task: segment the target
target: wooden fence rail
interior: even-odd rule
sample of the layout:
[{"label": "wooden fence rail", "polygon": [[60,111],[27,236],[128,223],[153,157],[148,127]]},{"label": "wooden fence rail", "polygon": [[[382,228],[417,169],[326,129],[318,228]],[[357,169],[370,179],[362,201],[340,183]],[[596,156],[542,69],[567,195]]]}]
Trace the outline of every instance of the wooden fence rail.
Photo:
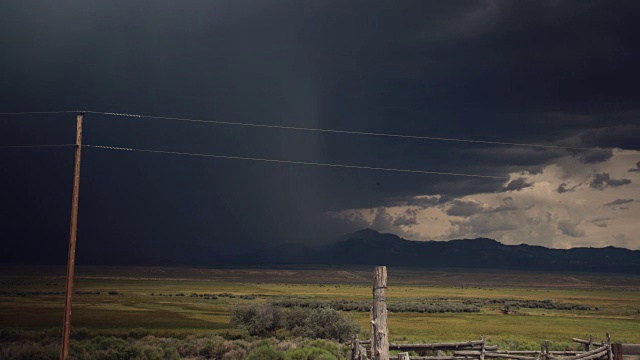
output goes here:
[{"label": "wooden fence rail", "polygon": [[[360,340],[354,336],[351,345],[351,360],[390,360],[390,350],[401,351],[396,358],[400,360],[475,360],[498,359],[529,360],[640,360],[640,344],[612,344],[609,333],[606,334],[606,340],[598,343],[593,341],[593,336],[589,335],[588,340],[573,338],[574,342],[584,345],[584,351],[550,351],[548,340],[541,347],[541,351],[518,351],[500,350],[494,345],[486,345],[483,337],[478,341],[455,342],[424,344],[394,344],[388,342],[387,314],[386,301],[387,275],[386,267],[376,267],[374,271],[373,298],[373,306],[371,312],[371,320],[372,340]],[[424,353],[419,356],[410,356],[408,351],[414,351]],[[425,355],[427,351],[437,352],[437,354],[430,356]],[[446,350],[450,354],[442,354]]]},{"label": "wooden fence rail", "polygon": [[[399,354],[398,358],[414,360],[473,360],[496,359],[531,360],[607,360],[610,356],[615,360],[640,360],[640,345],[625,344],[623,348],[620,343],[613,346],[606,344],[589,351],[548,351],[548,342],[538,351],[518,351],[498,350],[497,346],[478,347],[478,342],[470,341],[468,342],[421,344],[389,344],[389,350],[398,350],[404,352]],[[361,342],[355,337],[352,346],[352,360],[363,360],[376,359],[371,356],[371,350],[366,340]],[[437,352],[448,351],[448,355],[441,354],[429,356],[424,354],[419,356],[409,356],[408,351],[424,352],[429,351]],[[637,352],[637,357],[632,358],[622,357],[624,353],[625,348],[628,354]],[[616,351],[616,345],[621,349]],[[405,352],[409,358],[404,357]]]}]

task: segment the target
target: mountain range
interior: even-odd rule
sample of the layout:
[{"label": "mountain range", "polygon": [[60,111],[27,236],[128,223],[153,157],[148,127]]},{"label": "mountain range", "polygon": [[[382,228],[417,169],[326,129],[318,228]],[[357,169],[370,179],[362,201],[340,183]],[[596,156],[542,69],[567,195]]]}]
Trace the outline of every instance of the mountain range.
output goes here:
[{"label": "mountain range", "polygon": [[301,245],[283,245],[274,248],[258,250],[250,254],[245,254],[244,260],[258,264],[324,264],[347,265],[378,265],[433,268],[477,268],[519,270],[601,272],[640,274],[640,250],[632,250],[610,246],[602,248],[584,248],[556,249],[525,244],[515,245],[506,245],[492,239],[483,238],[442,241],[420,241],[406,240],[396,235],[381,233],[371,229],[365,229],[343,236],[328,245],[313,248]]}]

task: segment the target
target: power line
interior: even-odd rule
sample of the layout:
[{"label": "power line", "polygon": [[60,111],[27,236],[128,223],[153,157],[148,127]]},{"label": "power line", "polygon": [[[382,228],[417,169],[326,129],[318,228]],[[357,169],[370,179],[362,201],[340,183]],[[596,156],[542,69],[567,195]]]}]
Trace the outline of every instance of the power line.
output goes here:
[{"label": "power line", "polygon": [[75,144],[41,144],[39,145],[4,145],[0,146],[0,149],[23,148],[34,148],[55,147],[64,147],[75,146]]},{"label": "power line", "polygon": [[188,156],[202,157],[226,159],[251,161],[290,164],[318,166],[341,168],[346,168],[395,172],[412,173],[453,176],[474,177],[482,178],[505,179],[510,177],[457,173],[405,169],[389,168],[366,166],[341,164],[325,163],[311,162],[287,160],[247,157],[234,156],[211,154],[206,154],[159,150],[144,149],[121,147],[84,144],[83,147],[123,151],[128,151],[153,153]]},{"label": "power line", "polygon": [[86,111],[86,113],[127,117],[143,118],[178,121],[186,122],[209,123],[223,125],[227,125],[253,127],[303,131],[334,133],[357,135],[400,138],[409,139],[442,141],[471,143],[528,147],[546,148],[572,150],[593,151],[611,151],[606,149],[554,145],[532,144],[508,142],[479,140],[438,137],[411,135],[395,134],[372,132],[329,129],[289,126],[250,123],[213,120],[196,119],[132,114],[94,111]]},{"label": "power line", "polygon": [[61,111],[43,111],[23,112],[1,112],[0,115],[21,115],[40,114],[50,114],[71,113],[78,113],[82,111],[67,110],[63,110]]},{"label": "power line", "polygon": [[609,153],[610,149],[593,148],[569,146],[537,144],[508,142],[499,141],[479,140],[414,135],[396,134],[373,132],[315,128],[251,123],[214,120],[195,119],[187,118],[158,116],[110,112],[94,111],[88,110],[84,111],[68,110],[62,111],[26,112],[4,113],[0,113],[0,115],[48,114],[67,113],[77,113],[82,112],[102,115],[152,119],[215,124],[224,125],[291,130],[315,132],[334,133],[356,135],[385,137],[409,139],[441,141],[495,145],[516,146],[525,147],[555,149],[589,151],[605,151]]}]

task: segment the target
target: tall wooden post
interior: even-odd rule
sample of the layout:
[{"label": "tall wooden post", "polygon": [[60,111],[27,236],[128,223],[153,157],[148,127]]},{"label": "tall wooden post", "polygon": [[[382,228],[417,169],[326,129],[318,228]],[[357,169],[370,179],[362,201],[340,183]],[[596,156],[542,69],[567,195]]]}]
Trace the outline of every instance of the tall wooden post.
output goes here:
[{"label": "tall wooden post", "polygon": [[71,326],[72,298],[74,285],[75,257],[76,247],[77,222],[79,193],[80,177],[81,150],[82,142],[82,124],[84,112],[77,115],[76,134],[76,142],[75,163],[73,187],[70,232],[65,296],[65,301],[63,327],[61,351],[60,360],[66,360],[69,352],[69,341]]},{"label": "tall wooden post", "polygon": [[387,275],[387,270],[385,266],[380,266],[375,268],[374,273],[373,296],[373,306],[371,312],[371,338],[372,344],[371,353],[373,360],[390,360],[389,350],[387,312],[386,301]]}]

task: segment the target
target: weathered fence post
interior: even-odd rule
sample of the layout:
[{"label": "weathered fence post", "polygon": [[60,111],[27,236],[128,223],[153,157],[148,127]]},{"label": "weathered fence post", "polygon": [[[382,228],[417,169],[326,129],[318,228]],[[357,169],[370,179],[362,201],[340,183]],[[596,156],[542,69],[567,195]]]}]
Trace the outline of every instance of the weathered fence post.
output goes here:
[{"label": "weathered fence post", "polygon": [[611,342],[610,334],[607,332],[606,331],[607,346],[607,350],[608,360],[613,360],[613,358]]},{"label": "weathered fence post", "polygon": [[355,335],[352,337],[351,346],[351,355],[350,359],[352,360],[356,359],[357,353],[359,349],[359,341],[357,335]]},{"label": "weathered fence post", "polygon": [[373,360],[390,360],[389,351],[388,330],[387,315],[386,298],[387,276],[387,270],[385,266],[377,266],[374,271],[373,298],[373,306],[371,312],[371,341],[372,339],[371,355]]},{"label": "weathered fence post", "polygon": [[585,344],[585,351],[588,352],[592,349],[591,348],[593,341],[593,337],[591,333],[589,336],[589,340],[588,344]]},{"label": "weathered fence post", "polygon": [[401,352],[403,353],[398,353],[398,360],[408,360],[410,359],[409,354],[408,352]]},{"label": "weathered fence post", "polygon": [[546,339],[544,343],[541,347],[541,359],[548,360],[552,357],[551,356],[549,346],[549,341],[547,340]]},{"label": "weathered fence post", "polygon": [[621,360],[623,359],[622,354],[622,344],[613,344],[613,349],[614,359],[617,360]]},{"label": "weathered fence post", "polygon": [[551,357],[549,345],[549,341],[547,340],[545,340],[545,357],[546,359],[550,359]]},{"label": "weathered fence post", "polygon": [[485,336],[481,335],[481,340],[482,342],[480,354],[480,360],[485,360],[485,344],[484,337]]},{"label": "weathered fence post", "polygon": [[357,335],[356,335],[352,338],[351,351],[351,360],[368,360],[366,353],[366,350],[362,345]]}]

